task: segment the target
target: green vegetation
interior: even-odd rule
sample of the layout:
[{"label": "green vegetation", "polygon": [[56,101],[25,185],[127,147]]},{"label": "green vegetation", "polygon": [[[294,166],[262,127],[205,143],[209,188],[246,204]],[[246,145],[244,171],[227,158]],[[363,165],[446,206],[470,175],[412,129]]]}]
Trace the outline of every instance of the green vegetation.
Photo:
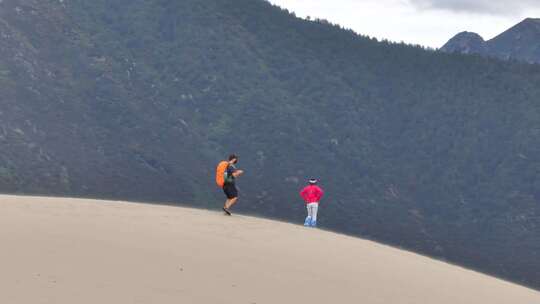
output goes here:
[{"label": "green vegetation", "polygon": [[540,67],[471,56],[439,53],[412,46],[376,41],[322,21],[303,21],[261,0],[114,0],[26,1],[24,6],[13,0],[3,0],[0,9],[0,83],[2,94],[0,101],[0,189],[5,192],[52,194],[140,200],[168,203],[192,203],[196,206],[218,208],[224,198],[213,182],[214,166],[231,151],[240,155],[240,165],[247,173],[239,182],[242,197],[238,207],[245,212],[301,222],[304,211],[297,192],[309,176],[319,177],[328,195],[322,207],[320,226],[393,244],[540,288],[540,100]]}]

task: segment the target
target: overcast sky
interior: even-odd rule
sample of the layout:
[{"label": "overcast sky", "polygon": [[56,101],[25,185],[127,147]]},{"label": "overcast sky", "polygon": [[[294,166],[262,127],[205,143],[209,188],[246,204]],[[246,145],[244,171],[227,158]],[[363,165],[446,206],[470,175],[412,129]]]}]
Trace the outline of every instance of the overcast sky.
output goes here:
[{"label": "overcast sky", "polygon": [[354,30],[358,33],[375,37],[438,48],[457,33],[465,30],[480,33],[487,41],[527,17],[540,18],[540,0],[270,0],[270,2],[295,12],[297,16],[302,17],[310,16],[328,20]]}]

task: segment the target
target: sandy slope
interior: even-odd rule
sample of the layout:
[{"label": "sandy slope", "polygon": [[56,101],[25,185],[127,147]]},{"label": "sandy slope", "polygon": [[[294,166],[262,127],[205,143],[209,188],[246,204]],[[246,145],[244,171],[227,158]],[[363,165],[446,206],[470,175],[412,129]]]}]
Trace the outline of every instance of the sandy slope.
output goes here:
[{"label": "sandy slope", "polygon": [[221,213],[190,209],[118,202],[102,202],[86,200],[0,196],[0,303],[70,303],[235,303],[350,303],[419,304],[508,303],[529,304],[540,303],[540,293],[457,267],[367,241],[283,223],[242,216],[225,217]]}]

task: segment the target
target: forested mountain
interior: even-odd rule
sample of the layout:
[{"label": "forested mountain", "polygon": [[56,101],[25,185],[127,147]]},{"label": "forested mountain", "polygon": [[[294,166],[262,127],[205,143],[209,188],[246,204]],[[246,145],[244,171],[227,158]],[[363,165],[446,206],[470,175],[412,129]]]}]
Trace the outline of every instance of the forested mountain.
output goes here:
[{"label": "forested mountain", "polygon": [[216,164],[230,152],[238,153],[245,174],[239,182],[242,197],[236,210],[271,217],[301,222],[305,213],[297,192],[308,177],[319,177],[327,193],[321,209],[320,226],[396,245],[540,288],[540,66],[436,52],[401,44],[382,43],[320,20],[304,21],[262,0],[69,0],[3,0],[0,6],[0,189],[5,192],[130,199],[170,203],[186,203],[207,208],[221,208],[223,196],[212,180]]},{"label": "forested mountain", "polygon": [[493,39],[486,41],[479,35],[475,33],[465,32],[460,33],[453,38],[441,48],[441,51],[452,53],[478,54],[508,60],[518,60],[533,63],[540,63],[540,19],[528,18]]}]

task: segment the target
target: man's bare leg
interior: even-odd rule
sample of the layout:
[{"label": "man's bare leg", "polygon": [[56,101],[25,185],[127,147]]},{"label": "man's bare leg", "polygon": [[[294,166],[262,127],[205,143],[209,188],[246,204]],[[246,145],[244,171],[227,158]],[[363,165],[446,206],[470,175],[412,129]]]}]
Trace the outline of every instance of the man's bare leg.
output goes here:
[{"label": "man's bare leg", "polygon": [[225,203],[225,209],[229,209],[231,207],[237,202],[238,198],[231,198],[233,199],[228,199]]},{"label": "man's bare leg", "polygon": [[227,199],[225,203],[223,208],[222,208],[226,215],[230,215],[228,216],[232,215],[230,211],[229,211],[227,206],[229,206],[229,201],[231,200]]}]

